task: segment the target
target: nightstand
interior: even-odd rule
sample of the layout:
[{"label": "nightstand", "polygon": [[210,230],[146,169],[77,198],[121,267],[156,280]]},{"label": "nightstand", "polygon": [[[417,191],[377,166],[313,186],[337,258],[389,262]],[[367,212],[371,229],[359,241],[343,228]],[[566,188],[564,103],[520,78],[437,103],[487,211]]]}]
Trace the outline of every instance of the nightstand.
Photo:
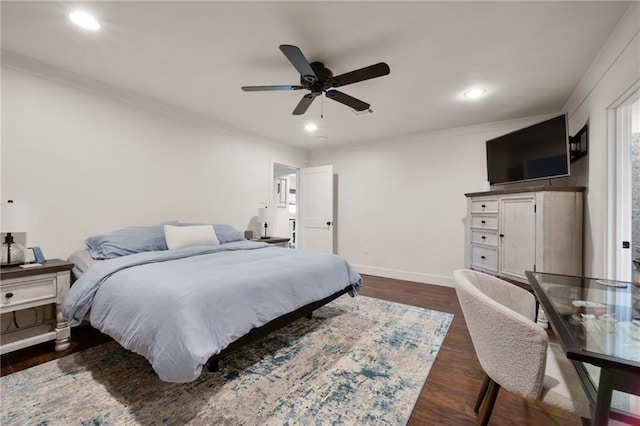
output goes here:
[{"label": "nightstand", "polygon": [[0,355],[9,352],[51,340],[55,340],[55,351],[65,351],[70,345],[70,328],[61,310],[63,298],[70,286],[70,274],[73,264],[59,259],[50,259],[42,265],[23,268],[18,266],[2,268],[0,272],[0,314],[8,313],[50,304],[55,304],[55,320],[37,325],[4,333],[0,337]]},{"label": "nightstand", "polygon": [[267,238],[253,239],[250,241],[263,242],[274,245],[284,247],[288,247],[288,243],[290,239],[291,238],[274,237],[271,237]]}]

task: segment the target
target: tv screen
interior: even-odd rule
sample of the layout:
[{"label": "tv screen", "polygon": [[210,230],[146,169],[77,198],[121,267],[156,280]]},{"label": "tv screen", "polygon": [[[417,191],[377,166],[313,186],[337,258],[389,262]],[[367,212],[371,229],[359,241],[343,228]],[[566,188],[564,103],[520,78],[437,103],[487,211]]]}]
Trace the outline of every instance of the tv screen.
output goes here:
[{"label": "tv screen", "polygon": [[569,150],[566,115],[559,116],[496,138],[486,142],[486,146],[488,181],[492,184],[506,183],[565,176],[569,176]]}]

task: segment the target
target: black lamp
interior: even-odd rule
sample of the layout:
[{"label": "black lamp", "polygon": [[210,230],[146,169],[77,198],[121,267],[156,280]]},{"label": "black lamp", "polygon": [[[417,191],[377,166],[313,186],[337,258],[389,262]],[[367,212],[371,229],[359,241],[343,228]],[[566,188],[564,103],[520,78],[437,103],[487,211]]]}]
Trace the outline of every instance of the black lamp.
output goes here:
[{"label": "black lamp", "polygon": [[27,206],[21,203],[16,203],[12,200],[9,200],[2,204],[1,215],[1,229],[2,233],[6,233],[4,240],[1,247],[1,267],[19,265],[25,263],[26,250],[23,246],[15,242],[12,233],[19,232],[24,232],[28,231],[30,227],[28,210]]},{"label": "black lamp", "polygon": [[268,224],[274,220],[274,213],[273,215],[274,210],[267,207],[258,209],[258,220],[264,224],[264,230],[263,234],[261,238],[266,239],[270,238],[268,230]]}]

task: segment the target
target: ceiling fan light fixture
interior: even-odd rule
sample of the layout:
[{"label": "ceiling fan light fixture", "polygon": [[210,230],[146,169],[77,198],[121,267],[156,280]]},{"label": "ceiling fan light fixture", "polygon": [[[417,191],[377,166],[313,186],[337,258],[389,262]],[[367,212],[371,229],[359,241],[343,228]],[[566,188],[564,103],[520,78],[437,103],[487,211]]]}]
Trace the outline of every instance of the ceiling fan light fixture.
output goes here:
[{"label": "ceiling fan light fixture", "polygon": [[305,126],[305,130],[308,132],[315,132],[317,129],[317,125],[313,123],[309,123]]},{"label": "ceiling fan light fixture", "polygon": [[[316,97],[324,95],[328,98],[351,108],[358,112],[370,109],[370,104],[335,89],[336,88],[390,74],[390,68],[386,63],[381,62],[336,76],[321,62],[316,61],[309,63],[302,52],[296,45],[280,45],[281,51],[300,74],[300,85],[241,86],[242,90],[247,92],[262,91],[297,90],[304,89],[310,91],[300,99],[291,115],[303,115],[308,109]],[[307,129],[310,133],[316,129]]]},{"label": "ceiling fan light fixture", "polygon": [[90,30],[96,30],[100,29],[100,25],[94,17],[90,14],[86,12],[80,11],[75,11],[68,15],[69,19],[77,25],[83,28]]},{"label": "ceiling fan light fixture", "polygon": [[475,88],[466,91],[463,93],[463,97],[467,99],[472,99],[472,100],[481,98],[482,97],[487,93],[486,89],[480,88]]}]

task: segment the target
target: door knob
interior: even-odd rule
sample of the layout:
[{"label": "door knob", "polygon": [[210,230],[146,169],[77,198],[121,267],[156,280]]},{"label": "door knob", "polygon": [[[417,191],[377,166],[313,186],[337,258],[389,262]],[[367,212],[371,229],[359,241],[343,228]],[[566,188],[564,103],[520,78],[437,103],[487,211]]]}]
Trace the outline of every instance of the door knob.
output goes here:
[{"label": "door knob", "polygon": [[327,221],[326,224],[328,226],[330,226],[332,224],[331,221]]}]

